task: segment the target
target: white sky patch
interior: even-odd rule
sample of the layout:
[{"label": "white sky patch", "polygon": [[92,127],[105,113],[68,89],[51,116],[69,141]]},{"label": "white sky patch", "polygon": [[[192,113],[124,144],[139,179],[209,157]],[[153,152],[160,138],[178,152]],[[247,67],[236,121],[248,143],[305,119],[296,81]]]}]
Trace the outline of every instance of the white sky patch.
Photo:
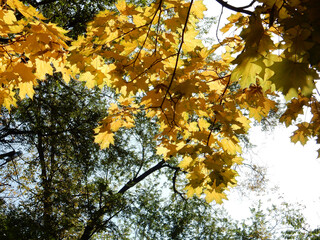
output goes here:
[{"label": "white sky patch", "polygon": [[293,203],[298,202],[306,206],[305,215],[307,217],[308,223],[312,226],[317,226],[320,222],[320,190],[319,186],[320,180],[320,159],[317,159],[317,150],[319,146],[317,146],[314,140],[310,140],[304,147],[299,143],[295,144],[290,141],[290,137],[296,128],[294,127],[285,128],[284,126],[278,126],[271,132],[262,132],[258,129],[253,129],[250,138],[257,146],[256,151],[260,160],[268,166],[268,178],[271,182],[279,187],[279,192],[284,194],[284,200]]}]

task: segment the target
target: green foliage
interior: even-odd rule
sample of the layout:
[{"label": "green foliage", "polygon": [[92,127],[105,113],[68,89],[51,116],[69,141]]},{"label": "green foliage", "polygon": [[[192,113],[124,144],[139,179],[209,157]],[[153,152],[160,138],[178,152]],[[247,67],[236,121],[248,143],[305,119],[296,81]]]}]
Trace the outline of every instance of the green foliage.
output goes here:
[{"label": "green foliage", "polygon": [[40,1],[34,0],[26,0],[23,2],[30,4],[41,11],[48,20],[57,24],[65,29],[69,31],[68,36],[74,38],[75,38],[79,35],[84,33],[86,29],[87,23],[92,20],[97,13],[114,4],[115,0],[92,0],[88,1],[72,0],[68,1],[62,0],[55,1],[45,0]]}]

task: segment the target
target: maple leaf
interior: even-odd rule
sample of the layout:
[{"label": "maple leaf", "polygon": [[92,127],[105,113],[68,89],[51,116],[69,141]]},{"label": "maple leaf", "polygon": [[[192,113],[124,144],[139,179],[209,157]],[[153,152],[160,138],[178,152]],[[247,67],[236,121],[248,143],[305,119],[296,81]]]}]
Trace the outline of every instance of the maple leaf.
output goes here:
[{"label": "maple leaf", "polygon": [[309,68],[307,63],[299,63],[283,58],[280,62],[276,62],[269,68],[275,73],[270,79],[276,86],[277,90],[279,90],[284,94],[286,99],[288,100],[294,97],[297,97],[300,89],[303,95],[308,97],[311,96],[313,89],[315,88],[313,80],[318,78],[318,74],[313,70]]},{"label": "maple leaf", "polygon": [[83,81],[86,82],[86,86],[89,88],[93,88],[96,84],[95,77],[91,72],[86,72],[82,74],[81,74],[79,78],[79,81]]},{"label": "maple leaf", "polygon": [[122,128],[123,122],[120,120],[114,120],[116,121],[112,121],[110,124],[110,129],[114,132],[118,131],[121,126]]},{"label": "maple leaf", "polygon": [[263,116],[262,114],[261,109],[253,107],[249,107],[249,117],[252,118],[253,118],[259,122],[261,122],[262,118],[263,120]]},{"label": "maple leaf", "polygon": [[[118,95],[117,104],[110,104],[107,117],[96,131],[95,141],[103,148],[109,147],[114,141],[115,132],[122,128],[130,128],[134,126],[134,115],[144,110],[148,117],[156,119],[160,130],[154,140],[158,141],[157,154],[168,160],[168,154],[183,158],[178,167],[189,169],[187,196],[206,194],[206,200],[221,202],[225,196],[223,191],[235,183],[235,172],[231,171],[232,165],[241,163],[241,149],[237,135],[247,133],[250,126],[248,118],[244,116],[242,109],[249,110],[249,117],[254,117],[259,121],[275,108],[275,103],[266,96],[276,88],[284,93],[287,99],[297,96],[300,91],[306,100],[299,99],[297,105],[294,100],[280,120],[289,125],[309,102],[311,93],[314,88],[313,81],[318,75],[308,64],[310,47],[318,37],[308,25],[317,26],[316,21],[292,27],[296,15],[308,18],[309,14],[293,14],[289,11],[300,11],[297,4],[298,0],[290,1],[282,6],[280,0],[261,0],[262,5],[249,17],[244,17],[240,12],[228,18],[229,22],[221,31],[226,33],[233,25],[242,29],[240,36],[235,35],[224,39],[220,44],[225,46],[225,51],[218,60],[211,57],[219,51],[220,43],[208,49],[197,39],[198,33],[196,26],[198,19],[203,18],[206,9],[201,0],[189,1],[158,1],[145,7],[137,7],[122,0],[116,2],[116,9],[102,11],[88,26],[86,34],[71,43],[71,48],[66,43],[65,31],[53,24],[41,21],[42,17],[34,8],[26,6],[16,0],[7,0],[9,8],[0,12],[0,28],[6,38],[10,32],[12,44],[2,46],[0,76],[3,84],[0,88],[0,103],[8,107],[15,102],[14,94],[17,89],[22,99],[26,95],[32,97],[37,78],[44,79],[46,74],[53,74],[53,69],[61,72],[66,82],[70,76],[75,76],[89,88],[108,86]],[[311,135],[319,135],[317,106],[312,105],[312,123],[298,125],[298,129],[291,138],[294,142],[300,141],[303,145]],[[283,49],[282,58],[270,53],[276,49],[271,37],[275,35],[282,38],[277,46]],[[20,12],[23,18],[17,22],[14,11]],[[270,16],[277,11],[278,21],[273,21]],[[241,87],[235,87],[229,80],[239,82]],[[312,57],[312,65],[318,66],[317,58]],[[230,75],[230,64],[236,64],[235,68]],[[269,30],[264,23],[274,24]],[[26,57],[30,59],[28,63],[20,61]]]},{"label": "maple leaf", "polygon": [[16,9],[24,16],[27,18],[33,18],[35,17],[44,21],[45,17],[33,7],[31,6],[27,6],[23,4],[23,3],[18,0],[7,0],[6,2],[11,8]]},{"label": "maple leaf", "polygon": [[202,118],[201,117],[198,121],[198,124],[201,131],[204,130],[208,129],[209,128],[211,124],[207,122],[208,121]]},{"label": "maple leaf", "polygon": [[168,148],[162,146],[158,146],[156,149],[156,151],[157,149],[156,154],[161,156],[161,154],[164,158],[165,159],[169,158],[167,156],[170,151]]},{"label": "maple leaf", "polygon": [[191,13],[195,15],[194,16],[198,19],[202,19],[204,17],[204,13],[207,9],[205,5],[204,5],[202,0],[195,0],[193,4],[191,9]]},{"label": "maple leaf", "polygon": [[198,123],[196,122],[192,122],[189,124],[187,124],[187,127],[188,131],[193,132],[195,132],[199,130],[198,125]]},{"label": "maple leaf", "polygon": [[185,188],[186,191],[187,189],[187,197],[190,198],[195,194],[196,194],[199,198],[202,192],[202,187],[200,186],[198,186],[194,188],[190,185],[187,185]]},{"label": "maple leaf", "polygon": [[194,29],[193,29],[186,32],[184,38],[184,44],[182,46],[182,50],[187,52],[192,51],[198,46],[201,46],[202,48],[202,41],[200,39],[196,39],[199,33],[200,32]]},{"label": "maple leaf", "polygon": [[203,192],[207,195],[206,196],[205,198],[208,203],[212,202],[214,200],[216,203],[221,204],[222,204],[224,198],[225,199],[227,200],[227,197],[225,193],[221,193],[214,191],[216,190],[208,191],[210,190],[206,190]]},{"label": "maple leaf", "polygon": [[298,115],[303,113],[303,107],[308,105],[309,99],[310,98],[304,97],[299,95],[297,99],[295,98],[291,100],[292,101],[287,104],[287,108],[280,118],[280,122],[284,122],[288,128],[294,119],[295,120],[298,116]]},{"label": "maple leaf", "polygon": [[226,19],[230,22],[228,23],[223,27],[220,30],[221,32],[226,33],[233,25],[234,27],[234,23],[238,21],[242,16],[243,18],[243,15],[239,12],[235,14],[232,14]]},{"label": "maple leaf", "polygon": [[234,137],[233,139],[228,138],[224,138],[220,141],[219,145],[220,144],[222,148],[230,154],[236,154],[237,152],[241,152],[241,147],[237,144],[238,140]]},{"label": "maple leaf", "polygon": [[2,19],[3,20],[5,24],[10,25],[14,24],[17,20],[14,14],[14,11],[2,9],[1,13],[0,14],[0,19]]},{"label": "maple leaf", "polygon": [[240,85],[244,88],[248,87],[252,84],[256,83],[257,77],[258,74],[262,71],[262,67],[260,66],[256,63],[261,57],[261,55],[258,55],[254,49],[249,50],[251,51],[246,51],[241,54],[231,63],[236,64],[237,64],[236,68],[232,71],[231,80],[232,81],[239,81]]},{"label": "maple leaf", "polygon": [[95,138],[94,142],[99,144],[101,149],[109,148],[110,144],[114,144],[114,133],[111,133],[107,131],[99,133],[97,133],[99,134],[95,136]]},{"label": "maple leaf", "polygon": [[31,82],[23,82],[18,85],[19,87],[19,97],[22,99],[24,99],[27,94],[32,100],[34,94],[33,83]]},{"label": "maple leaf", "polygon": [[236,157],[232,159],[233,162],[240,165],[240,163],[241,165],[244,159],[240,157]]},{"label": "maple leaf", "polygon": [[182,161],[178,164],[178,168],[179,167],[183,169],[187,169],[189,167],[193,160],[194,159],[189,156],[185,156]]},{"label": "maple leaf", "polygon": [[306,122],[304,122],[297,125],[298,129],[294,132],[293,136],[291,136],[291,140],[292,142],[297,143],[298,141],[303,145],[305,145],[307,143],[308,139],[308,137],[312,135],[312,130],[310,128],[310,124]]},{"label": "maple leaf", "polygon": [[261,39],[264,34],[264,29],[262,23],[262,21],[259,15],[253,15],[249,17],[249,19],[250,23],[248,27],[243,29],[240,35],[245,41],[246,45],[245,46],[246,49],[257,49],[258,45],[259,46]]},{"label": "maple leaf", "polygon": [[120,14],[125,15],[134,15],[138,13],[139,13],[136,9],[135,11],[135,7],[136,6],[132,5],[131,6],[127,4],[125,0],[120,0],[115,4],[117,8],[120,13]]},{"label": "maple leaf", "polygon": [[35,74],[38,79],[44,79],[46,74],[53,75],[53,69],[50,62],[41,60],[40,59],[36,59],[36,72]]}]

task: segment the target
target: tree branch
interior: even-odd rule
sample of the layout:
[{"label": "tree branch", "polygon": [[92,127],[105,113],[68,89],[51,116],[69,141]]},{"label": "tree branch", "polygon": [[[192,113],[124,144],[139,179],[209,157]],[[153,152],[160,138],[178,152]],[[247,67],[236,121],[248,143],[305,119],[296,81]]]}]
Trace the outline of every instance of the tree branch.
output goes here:
[{"label": "tree branch", "polygon": [[253,15],[254,13],[252,11],[246,10],[246,8],[251,7],[255,2],[255,0],[254,0],[249,4],[243,7],[237,7],[230,5],[226,2],[222,0],[216,0],[218,3],[222,5],[222,6],[234,11],[244,13],[249,15]]},{"label": "tree branch", "polygon": [[21,156],[22,153],[20,151],[16,152],[15,150],[2,154],[0,154],[0,159],[2,159],[6,158],[4,163],[0,164],[0,168],[1,167],[10,162],[11,161],[13,161],[16,157]]},{"label": "tree branch", "polygon": [[177,168],[174,173],[174,175],[172,179],[173,183],[173,188],[174,192],[178,194],[183,200],[187,200],[186,199],[181,192],[179,192],[176,188],[176,180],[178,173],[180,170],[180,168]]},{"label": "tree branch", "polygon": [[[86,240],[90,239],[92,235],[100,229],[96,227],[98,226],[96,225],[100,225],[100,220],[106,213],[110,208],[110,206],[106,205],[95,212],[92,217],[88,220],[88,222],[80,239],[81,240]],[[135,185],[143,180],[151,174],[165,166],[165,164],[164,166],[165,160],[163,160],[139,176],[129,181],[119,190],[117,194],[124,194],[126,191],[135,186]]]},{"label": "tree branch", "polygon": [[135,178],[127,182],[118,192],[118,194],[122,194],[124,193],[131,188],[141,181],[154,172],[167,165],[164,165],[165,161],[166,160],[162,160],[156,165],[145,172],[138,177]]},{"label": "tree branch", "polygon": [[183,173],[187,173],[186,171],[182,171],[180,167],[172,166],[170,164],[166,164],[162,166],[167,167],[174,170],[175,170],[174,175],[172,179],[173,183],[173,191],[179,195],[182,199],[186,200],[186,199],[181,192],[179,192],[176,188],[176,179],[179,172],[180,170]]}]

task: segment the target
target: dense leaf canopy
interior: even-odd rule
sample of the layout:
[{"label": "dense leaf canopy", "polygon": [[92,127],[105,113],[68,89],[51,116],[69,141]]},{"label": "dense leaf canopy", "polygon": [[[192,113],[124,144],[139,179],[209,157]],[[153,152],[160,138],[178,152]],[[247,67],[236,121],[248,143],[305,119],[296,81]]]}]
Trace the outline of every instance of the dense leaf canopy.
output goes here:
[{"label": "dense leaf canopy", "polygon": [[[276,91],[281,92],[288,102],[288,108],[280,119],[288,125],[292,125],[305,106],[310,107],[313,116],[310,122],[297,123],[298,128],[292,137],[293,142],[300,141],[303,145],[311,137],[316,137],[319,143],[319,104],[315,95],[315,80],[318,76],[319,64],[319,12],[320,4],[318,0],[298,0],[294,1],[272,0],[258,0],[245,7],[235,7],[221,0],[217,1],[223,6],[238,12],[227,19],[231,22],[222,28],[223,32],[233,31],[234,27],[242,29],[240,35],[234,34],[225,38],[218,44],[206,48],[197,37],[199,32],[198,24],[204,16],[206,8],[200,0],[183,1],[161,0],[139,7],[122,0],[118,1],[114,8],[101,11],[88,25],[85,34],[80,36],[74,41],[66,36],[67,31],[49,22],[31,6],[25,5],[17,0],[10,0],[1,2],[0,27],[1,31],[0,64],[0,104],[9,110],[16,102],[16,98],[34,97],[34,86],[38,85],[38,80],[44,80],[47,74],[52,75],[59,72],[66,83],[70,82],[70,77],[84,82],[88,88],[109,86],[118,94],[117,100],[110,104],[106,116],[96,130],[95,142],[103,148],[108,148],[115,143],[115,133],[123,128],[133,128],[137,117],[141,112],[158,123],[159,131],[154,137],[157,147],[157,154],[167,161],[173,158],[178,159],[180,168],[188,172],[186,189],[188,196],[205,194],[208,202],[214,200],[219,203],[226,197],[225,190],[236,183],[235,178],[237,174],[233,166],[241,163],[240,136],[248,133],[250,118],[260,121],[277,108],[273,97]],[[248,10],[253,4],[254,10]]]}]

